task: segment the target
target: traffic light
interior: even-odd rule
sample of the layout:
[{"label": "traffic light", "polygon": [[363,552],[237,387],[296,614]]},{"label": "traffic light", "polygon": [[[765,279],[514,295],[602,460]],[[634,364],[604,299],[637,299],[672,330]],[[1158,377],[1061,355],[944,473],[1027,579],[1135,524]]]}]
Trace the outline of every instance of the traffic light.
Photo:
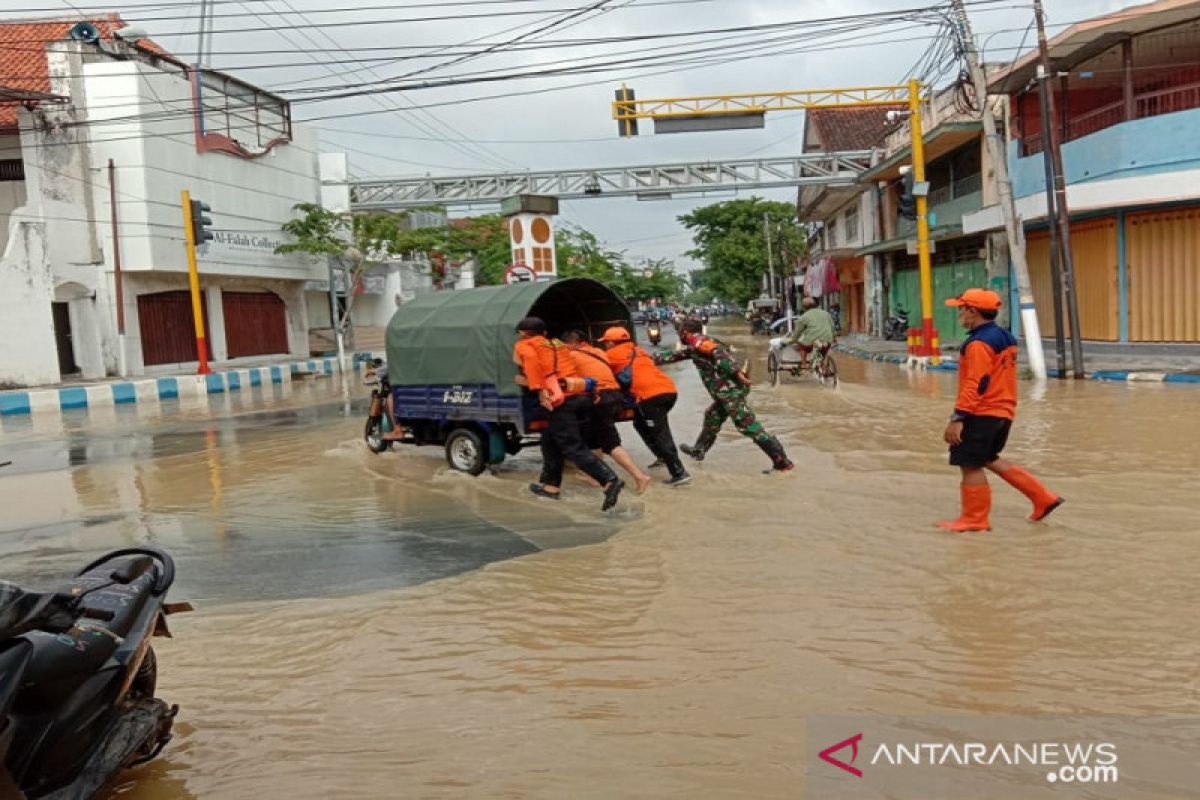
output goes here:
[{"label": "traffic light", "polygon": [[209,228],[213,223],[211,218],[205,215],[212,211],[208,204],[193,198],[190,202],[190,219],[193,237],[193,244],[198,247],[214,239],[214,235]]},{"label": "traffic light", "polygon": [[633,90],[623,86],[615,91],[615,98],[617,106],[618,135],[624,137],[638,135],[638,118],[619,118],[624,114],[632,114],[636,112],[633,103],[635,99],[635,94]]},{"label": "traffic light", "polygon": [[900,184],[900,190],[898,198],[898,210],[901,217],[911,220],[916,220],[917,216],[917,201],[914,191],[914,179],[913,174],[910,170],[903,177]]}]

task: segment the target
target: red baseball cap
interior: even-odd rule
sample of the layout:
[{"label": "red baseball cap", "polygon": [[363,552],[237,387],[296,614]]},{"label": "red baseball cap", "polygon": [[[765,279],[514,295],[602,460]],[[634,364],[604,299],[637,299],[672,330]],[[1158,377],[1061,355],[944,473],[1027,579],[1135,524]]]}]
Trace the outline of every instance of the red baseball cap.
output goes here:
[{"label": "red baseball cap", "polygon": [[981,310],[998,310],[1002,304],[1000,295],[992,290],[973,288],[965,291],[959,297],[947,299],[944,305],[954,307],[969,307]]}]

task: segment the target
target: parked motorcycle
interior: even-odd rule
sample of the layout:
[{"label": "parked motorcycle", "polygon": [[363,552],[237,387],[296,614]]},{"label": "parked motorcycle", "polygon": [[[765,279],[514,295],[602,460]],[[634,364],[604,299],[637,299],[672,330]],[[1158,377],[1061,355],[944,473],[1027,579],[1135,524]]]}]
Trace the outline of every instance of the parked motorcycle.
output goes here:
[{"label": "parked motorcycle", "polygon": [[115,550],[89,564],[63,589],[45,594],[25,591],[12,584],[0,582],[0,798],[83,800],[92,797],[121,770],[153,760],[171,738],[171,728],[179,707],[156,699],[157,663],[149,638],[169,635],[165,615],[193,609],[190,604],[165,602],[175,574],[174,562],[167,553],[149,546]]},{"label": "parked motorcycle", "polygon": [[656,346],[660,344],[662,340],[662,336],[661,323],[656,319],[648,322],[646,329],[648,340],[650,344]]},{"label": "parked motorcycle", "polygon": [[391,416],[386,412],[391,392],[386,363],[379,359],[374,359],[367,370],[364,383],[372,387],[370,405],[363,438],[371,452],[380,454],[391,448],[392,440],[385,439],[384,435],[393,430]]},{"label": "parked motorcycle", "polygon": [[909,327],[909,322],[908,313],[902,309],[897,309],[896,314],[888,318],[885,323],[884,335],[886,340],[901,341],[906,340]]}]

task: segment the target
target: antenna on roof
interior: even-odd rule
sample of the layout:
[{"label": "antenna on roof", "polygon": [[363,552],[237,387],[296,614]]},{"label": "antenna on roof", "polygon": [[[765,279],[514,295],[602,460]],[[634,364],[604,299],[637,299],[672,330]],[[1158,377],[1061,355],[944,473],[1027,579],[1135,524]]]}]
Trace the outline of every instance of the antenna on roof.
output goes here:
[{"label": "antenna on roof", "polygon": [[198,43],[195,63],[197,67],[203,67],[208,58],[211,47],[213,0],[200,0],[198,36]]}]

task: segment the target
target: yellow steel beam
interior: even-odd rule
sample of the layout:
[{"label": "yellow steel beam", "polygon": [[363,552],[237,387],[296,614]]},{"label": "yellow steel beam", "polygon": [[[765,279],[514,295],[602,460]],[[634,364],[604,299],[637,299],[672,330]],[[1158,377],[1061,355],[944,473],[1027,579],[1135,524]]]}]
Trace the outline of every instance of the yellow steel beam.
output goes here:
[{"label": "yellow steel beam", "polygon": [[612,115],[615,120],[651,119],[764,113],[768,111],[891,106],[906,107],[908,103],[909,87],[904,85],[879,86],[700,96],[622,101],[612,101]]},{"label": "yellow steel beam", "polygon": [[[698,96],[659,99],[615,100],[612,104],[613,118],[632,127],[632,121],[645,118],[654,119],[709,117],[765,113],[769,111],[896,106],[908,109],[912,139],[912,161],[914,182],[924,185],[925,179],[921,103],[924,86],[914,78],[905,85],[891,85],[778,92]],[[926,185],[916,198],[917,214],[917,242],[922,313],[922,338],[920,356],[938,364],[938,336],[932,325],[933,308],[932,273]]]}]

